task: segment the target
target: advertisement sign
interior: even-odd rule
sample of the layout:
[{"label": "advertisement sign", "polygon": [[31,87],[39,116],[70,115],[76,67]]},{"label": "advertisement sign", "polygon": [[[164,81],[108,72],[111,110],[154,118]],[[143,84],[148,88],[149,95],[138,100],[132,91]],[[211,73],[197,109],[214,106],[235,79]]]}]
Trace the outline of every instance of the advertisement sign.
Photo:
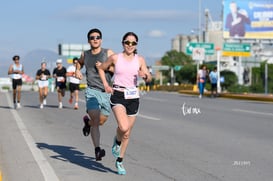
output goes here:
[{"label": "advertisement sign", "polygon": [[230,38],[251,39],[273,39],[273,0],[234,0],[224,0],[223,29],[223,34],[224,38]]},{"label": "advertisement sign", "polygon": [[224,43],[223,48],[222,55],[225,56],[238,56],[247,57],[251,55],[251,45],[247,43]]}]

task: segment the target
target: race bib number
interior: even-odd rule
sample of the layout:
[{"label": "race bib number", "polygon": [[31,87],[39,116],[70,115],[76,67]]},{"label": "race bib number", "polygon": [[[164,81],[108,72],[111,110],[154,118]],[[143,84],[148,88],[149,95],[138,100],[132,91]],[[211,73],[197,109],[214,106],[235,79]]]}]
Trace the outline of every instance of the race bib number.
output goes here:
[{"label": "race bib number", "polygon": [[57,77],[57,81],[60,82],[64,82],[64,77]]},{"label": "race bib number", "polygon": [[127,99],[134,99],[139,98],[139,92],[138,88],[134,87],[135,88],[126,88],[124,91],[124,98]]},{"label": "race bib number", "polygon": [[46,75],[42,75],[41,81],[42,80],[46,80]]}]

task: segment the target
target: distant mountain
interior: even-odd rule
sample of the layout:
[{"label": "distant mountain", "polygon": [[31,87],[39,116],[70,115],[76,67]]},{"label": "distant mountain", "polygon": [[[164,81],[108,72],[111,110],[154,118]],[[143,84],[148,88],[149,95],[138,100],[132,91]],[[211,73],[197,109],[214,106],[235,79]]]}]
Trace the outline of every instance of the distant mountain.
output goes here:
[{"label": "distant mountain", "polygon": [[[50,71],[52,74],[53,69],[56,65],[56,63],[55,63],[58,58],[63,58],[64,66],[67,66],[66,59],[62,57],[59,56],[56,52],[48,50],[36,49],[38,50],[34,50],[28,53],[24,56],[20,56],[20,62],[23,64],[25,73],[26,74],[34,78],[37,71],[40,67],[41,63],[44,59],[45,62],[47,62],[47,67]],[[13,63],[12,58],[9,58],[10,61],[4,61],[0,63],[0,77],[8,77],[8,74],[7,74],[9,66]]]},{"label": "distant mountain", "polygon": [[[55,68],[55,63],[59,56],[57,53],[49,50],[42,50],[38,49],[40,50],[34,50],[26,54],[27,55],[21,58],[22,59],[21,63],[23,64],[24,68],[26,74],[34,78],[37,71],[40,67],[42,61],[48,62],[47,63],[47,68],[50,70],[51,74],[54,66]],[[65,60],[64,61],[65,63]]]},{"label": "distant mountain", "polygon": [[[63,60],[63,65],[68,68],[68,64],[65,57],[60,57],[56,52],[48,50],[38,49],[32,51],[28,53],[23,57],[21,57],[21,62],[24,66],[25,74],[29,75],[30,77],[35,78],[35,75],[37,71],[40,67],[40,65],[43,60],[48,63],[47,64],[47,68],[50,70],[51,74],[56,65],[56,63],[55,63],[58,58],[62,58]],[[0,69],[0,77],[7,77],[8,68],[11,63],[12,65],[12,61],[10,57],[10,62],[1,62]],[[160,60],[160,58],[150,57],[146,57],[146,61],[148,66],[154,65],[156,61]]]},{"label": "distant mountain", "polygon": [[8,77],[8,69],[9,67],[12,62],[12,58],[10,57],[5,56],[5,54],[2,55],[1,53],[0,66],[0,77]]}]

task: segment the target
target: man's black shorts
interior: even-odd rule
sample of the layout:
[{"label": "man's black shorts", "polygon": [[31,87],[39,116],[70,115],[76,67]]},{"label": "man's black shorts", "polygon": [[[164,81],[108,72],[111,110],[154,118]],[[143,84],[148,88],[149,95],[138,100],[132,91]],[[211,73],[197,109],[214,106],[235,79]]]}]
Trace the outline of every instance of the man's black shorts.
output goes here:
[{"label": "man's black shorts", "polygon": [[59,89],[66,89],[66,83],[62,82],[56,82],[56,87],[59,87]]}]

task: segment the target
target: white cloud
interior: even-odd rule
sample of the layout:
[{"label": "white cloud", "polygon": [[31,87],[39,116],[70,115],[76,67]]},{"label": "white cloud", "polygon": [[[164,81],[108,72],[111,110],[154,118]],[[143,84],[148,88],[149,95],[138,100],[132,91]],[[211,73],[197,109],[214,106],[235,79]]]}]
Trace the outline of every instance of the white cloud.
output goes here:
[{"label": "white cloud", "polygon": [[166,35],[165,34],[163,31],[157,30],[150,30],[152,31],[148,32],[148,36],[151,37],[156,38],[160,38]]},{"label": "white cloud", "polygon": [[153,20],[154,21],[167,21],[188,20],[190,16],[191,17],[192,17],[196,16],[193,11],[189,11],[167,10],[143,10],[121,9],[105,9],[105,7],[93,6],[78,6],[71,10],[69,10],[63,13],[58,15],[65,18],[80,20],[104,20],[109,21],[109,20],[113,21],[115,20],[119,21],[124,20],[147,21]]}]

